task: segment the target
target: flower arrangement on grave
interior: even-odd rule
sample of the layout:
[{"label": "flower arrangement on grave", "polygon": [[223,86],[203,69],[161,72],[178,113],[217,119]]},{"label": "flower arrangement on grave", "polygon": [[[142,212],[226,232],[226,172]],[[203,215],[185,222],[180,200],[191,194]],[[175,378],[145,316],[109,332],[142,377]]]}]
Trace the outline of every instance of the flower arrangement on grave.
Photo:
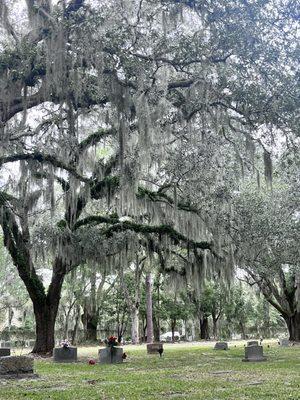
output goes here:
[{"label": "flower arrangement on grave", "polygon": [[107,340],[107,346],[112,348],[116,346],[118,346],[118,344],[117,337],[113,336],[110,336]]},{"label": "flower arrangement on grave", "polygon": [[71,345],[69,341],[70,340],[65,339],[63,340],[62,340],[60,344],[61,346],[62,347],[66,349],[68,349]]}]

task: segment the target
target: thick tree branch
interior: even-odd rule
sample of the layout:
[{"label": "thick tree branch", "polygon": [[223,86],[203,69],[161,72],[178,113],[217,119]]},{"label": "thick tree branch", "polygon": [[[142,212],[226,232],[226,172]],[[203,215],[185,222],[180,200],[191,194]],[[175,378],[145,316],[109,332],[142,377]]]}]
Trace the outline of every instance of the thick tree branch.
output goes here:
[{"label": "thick tree branch", "polygon": [[48,154],[44,154],[37,152],[33,153],[27,153],[16,154],[9,156],[7,156],[0,158],[0,166],[6,163],[15,162],[23,160],[29,160],[36,161],[40,163],[49,163],[56,168],[60,168],[70,173],[76,178],[82,182],[91,183],[91,179],[83,176],[77,173],[76,169],[66,164],[58,159],[52,155]]},{"label": "thick tree branch", "polygon": [[80,220],[75,224],[74,228],[77,229],[80,227],[92,224],[107,224],[112,225],[101,232],[107,237],[111,237],[114,232],[120,232],[129,230],[133,231],[137,233],[146,234],[150,234],[167,235],[173,240],[174,244],[178,244],[182,242],[186,243],[188,246],[196,248],[212,250],[213,244],[205,241],[201,242],[194,241],[188,238],[179,232],[169,225],[157,225],[157,226],[141,224],[129,221],[120,221],[118,217],[116,216],[107,217],[103,216],[90,216]]},{"label": "thick tree branch", "polygon": [[105,128],[101,128],[92,134],[91,134],[85,139],[80,142],[78,148],[79,153],[81,153],[89,147],[92,146],[96,144],[104,138],[116,134],[116,130],[113,128],[103,129]]}]

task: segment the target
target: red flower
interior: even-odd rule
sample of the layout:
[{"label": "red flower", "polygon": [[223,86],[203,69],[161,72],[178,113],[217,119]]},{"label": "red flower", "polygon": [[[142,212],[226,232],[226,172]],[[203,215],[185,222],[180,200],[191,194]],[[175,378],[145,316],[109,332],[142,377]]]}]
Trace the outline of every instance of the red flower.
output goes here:
[{"label": "red flower", "polygon": [[93,359],[90,359],[88,362],[89,365],[95,365],[96,363],[97,362]]}]

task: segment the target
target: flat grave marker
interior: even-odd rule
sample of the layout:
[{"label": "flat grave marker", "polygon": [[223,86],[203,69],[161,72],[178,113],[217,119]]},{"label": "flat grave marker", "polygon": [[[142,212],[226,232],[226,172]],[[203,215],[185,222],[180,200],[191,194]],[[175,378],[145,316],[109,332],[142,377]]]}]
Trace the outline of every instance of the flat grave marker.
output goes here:
[{"label": "flat grave marker", "polygon": [[10,356],[11,354],[11,350],[10,348],[6,348],[2,347],[4,348],[0,348],[0,357]]},{"label": "flat grave marker", "polygon": [[4,379],[11,378],[17,378],[30,377],[34,376],[37,377],[37,375],[34,375],[34,362],[33,358],[26,356],[7,356],[3,357],[0,357],[0,378]]},{"label": "flat grave marker", "polygon": [[160,354],[160,352],[163,352],[163,343],[148,343],[147,346],[147,353],[150,354]]},{"label": "flat grave marker", "polygon": [[216,342],[215,346],[214,347],[215,350],[227,350],[229,349],[228,344],[227,342]]}]

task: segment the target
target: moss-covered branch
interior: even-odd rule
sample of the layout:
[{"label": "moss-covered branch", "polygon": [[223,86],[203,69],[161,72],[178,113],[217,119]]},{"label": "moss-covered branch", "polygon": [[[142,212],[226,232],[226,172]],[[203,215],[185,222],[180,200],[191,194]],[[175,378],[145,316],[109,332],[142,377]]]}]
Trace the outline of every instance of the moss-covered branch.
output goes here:
[{"label": "moss-covered branch", "polygon": [[100,128],[95,132],[89,135],[88,137],[81,141],[78,148],[79,152],[83,152],[85,150],[90,146],[92,146],[96,144],[102,139],[107,137],[108,136],[113,135],[117,132],[113,128],[107,129]]},{"label": "moss-covered branch", "polygon": [[92,224],[106,224],[111,225],[103,230],[102,234],[107,237],[111,237],[114,232],[120,232],[129,230],[146,235],[151,234],[156,234],[160,236],[166,235],[172,239],[175,244],[180,244],[180,242],[184,242],[191,247],[203,249],[212,249],[212,243],[204,241],[198,242],[190,239],[185,236],[179,232],[170,225],[163,224],[161,225],[155,225],[139,224],[134,222],[128,221],[120,221],[117,215],[111,216],[90,216],[86,218],[79,220],[75,225],[75,229],[78,229],[80,227]]},{"label": "moss-covered branch", "polygon": [[[139,186],[137,196],[139,198],[147,198],[152,201],[154,202],[158,202],[165,201],[171,206],[175,206],[173,198],[165,193],[159,190],[155,192],[145,188]],[[185,211],[194,213],[199,214],[199,210],[197,208],[186,202],[178,201],[177,206],[178,209]]]},{"label": "moss-covered branch", "polygon": [[50,163],[53,167],[62,169],[68,172],[72,175],[79,180],[87,183],[91,183],[91,179],[85,177],[79,174],[76,169],[58,159],[52,155],[48,154],[39,153],[38,151],[33,153],[24,153],[16,154],[0,158],[0,166],[6,163],[19,161],[24,160],[29,160],[36,161],[40,163]]}]

